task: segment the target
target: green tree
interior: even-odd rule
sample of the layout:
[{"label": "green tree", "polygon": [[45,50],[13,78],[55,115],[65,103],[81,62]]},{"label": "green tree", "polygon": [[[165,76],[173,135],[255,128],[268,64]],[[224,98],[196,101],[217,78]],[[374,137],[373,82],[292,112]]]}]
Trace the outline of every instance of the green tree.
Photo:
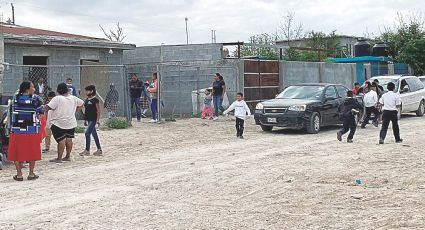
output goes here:
[{"label": "green tree", "polygon": [[266,33],[262,33],[264,34],[255,35],[250,37],[249,41],[253,44],[257,44],[259,46],[242,46],[240,50],[241,57],[255,56],[259,56],[261,58],[273,60],[279,58],[279,54],[277,50],[274,48],[268,47],[266,46],[271,46],[275,44],[277,37],[276,35],[270,35]]},{"label": "green tree", "polygon": [[384,31],[377,39],[384,42],[388,45],[389,51],[389,55],[394,58],[395,61],[399,61],[399,56],[410,42],[421,39],[425,37],[424,25],[424,19],[421,14],[417,14],[403,15],[398,12],[396,21],[392,28],[386,27]]},{"label": "green tree", "polygon": [[425,38],[421,38],[423,39],[414,40],[407,43],[404,48],[401,52],[399,56],[399,61],[403,62],[410,65],[416,75],[425,75]]}]

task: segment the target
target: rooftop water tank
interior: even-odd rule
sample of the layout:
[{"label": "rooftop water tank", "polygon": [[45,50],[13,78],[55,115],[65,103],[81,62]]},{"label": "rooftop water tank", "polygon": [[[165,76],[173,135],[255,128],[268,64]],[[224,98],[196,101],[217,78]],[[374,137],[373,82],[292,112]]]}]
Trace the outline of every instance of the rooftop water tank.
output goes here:
[{"label": "rooftop water tank", "polygon": [[383,57],[388,57],[389,54],[388,47],[384,42],[379,42],[375,44],[372,49],[372,56]]},{"label": "rooftop water tank", "polygon": [[358,40],[354,45],[354,53],[355,57],[368,56],[370,56],[371,52],[371,46],[369,42],[365,39],[358,39]]}]

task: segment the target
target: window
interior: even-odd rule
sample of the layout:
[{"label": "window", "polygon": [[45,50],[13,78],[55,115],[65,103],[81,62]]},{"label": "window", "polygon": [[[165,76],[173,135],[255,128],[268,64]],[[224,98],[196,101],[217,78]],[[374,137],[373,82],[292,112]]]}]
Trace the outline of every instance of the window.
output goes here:
[{"label": "window", "polygon": [[[411,92],[412,89],[409,87],[411,87],[406,80],[407,79],[403,79],[401,82],[400,93],[404,93]],[[404,90],[407,88],[407,89],[405,92]]]},{"label": "window", "polygon": [[325,98],[336,98],[334,99],[338,98],[337,95],[337,93],[334,86],[328,86],[330,87],[326,88],[325,93]]},{"label": "window", "polygon": [[342,86],[336,86],[337,91],[340,98],[345,98],[347,97],[347,93],[348,89],[346,87]]}]

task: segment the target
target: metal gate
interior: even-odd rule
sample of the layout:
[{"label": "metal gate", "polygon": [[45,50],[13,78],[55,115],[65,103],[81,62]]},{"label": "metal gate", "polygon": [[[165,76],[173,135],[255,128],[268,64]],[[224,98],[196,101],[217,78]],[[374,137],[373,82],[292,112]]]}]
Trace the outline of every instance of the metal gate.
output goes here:
[{"label": "metal gate", "polygon": [[254,110],[257,103],[266,100],[274,98],[279,92],[280,87],[279,84],[279,61],[259,60],[244,60],[244,91],[245,99],[247,103],[251,110]]}]

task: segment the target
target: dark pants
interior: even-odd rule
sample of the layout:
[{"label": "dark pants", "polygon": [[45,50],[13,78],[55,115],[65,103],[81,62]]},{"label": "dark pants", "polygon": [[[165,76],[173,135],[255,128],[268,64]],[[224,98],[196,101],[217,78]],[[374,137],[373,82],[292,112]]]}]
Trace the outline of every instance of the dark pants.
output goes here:
[{"label": "dark pants", "polygon": [[239,118],[236,118],[236,125],[237,137],[239,137],[243,136],[244,128],[244,120]]},{"label": "dark pants", "polygon": [[224,110],[224,108],[222,106],[222,96],[220,95],[216,96],[216,95],[213,96],[214,110],[214,114],[215,116],[219,116],[219,111],[223,112]]},{"label": "dark pants", "polygon": [[356,131],[357,126],[356,124],[355,117],[351,115],[347,116],[344,116],[343,119],[343,127],[340,131],[341,135],[343,135],[350,131],[347,139],[350,140],[352,140]]},{"label": "dark pants", "polygon": [[141,118],[141,114],[140,101],[140,97],[136,97],[138,98],[131,98],[131,108],[135,107],[136,111],[137,120],[140,120]]},{"label": "dark pants", "polygon": [[89,151],[90,151],[90,147],[91,137],[92,135],[95,141],[96,146],[98,150],[101,150],[101,147],[98,135],[96,129],[96,121],[89,121],[88,124],[88,126],[85,133],[86,141],[86,150]]},{"label": "dark pants", "polygon": [[376,107],[372,106],[373,107],[366,107],[366,116],[362,124],[362,127],[365,127],[369,122],[371,118],[371,115],[373,112],[374,116],[373,122],[377,122],[379,116],[379,112]]},{"label": "dark pants", "polygon": [[158,104],[156,103],[158,103],[158,99],[152,99],[151,101],[151,105],[152,119],[155,120],[157,119],[157,111],[158,107],[157,109]]},{"label": "dark pants", "polygon": [[391,111],[385,110],[383,111],[382,122],[382,127],[380,133],[380,140],[385,140],[386,135],[388,130],[388,127],[391,120],[393,132],[396,142],[401,140],[399,131],[398,118],[398,111]]}]

